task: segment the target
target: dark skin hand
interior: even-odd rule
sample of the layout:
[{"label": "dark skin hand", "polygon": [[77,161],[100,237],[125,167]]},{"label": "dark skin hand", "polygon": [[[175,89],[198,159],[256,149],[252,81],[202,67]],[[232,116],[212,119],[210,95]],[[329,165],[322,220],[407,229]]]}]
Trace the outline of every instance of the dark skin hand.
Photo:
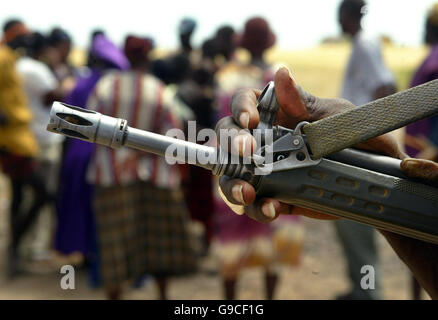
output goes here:
[{"label": "dark skin hand", "polygon": [[[433,299],[438,299],[438,245],[433,244],[414,239],[409,238],[389,232],[381,230],[382,233],[403,262],[409,267],[417,280]],[[401,168],[408,176],[438,183],[438,164],[434,161],[406,158],[401,162]]]},{"label": "dark skin hand", "polygon": [[0,111],[0,127],[5,126],[7,125],[8,121],[5,115]]},{"label": "dark skin hand", "polygon": [[[301,121],[315,121],[355,107],[349,102],[342,99],[322,99],[314,96],[302,90],[295,82],[287,69],[283,68],[276,72],[274,81],[277,98],[280,108],[277,115],[275,124],[290,128],[294,128]],[[235,209],[240,208],[250,217],[262,223],[268,223],[274,220],[281,214],[296,214],[318,219],[336,219],[335,217],[322,213],[289,205],[270,198],[256,199],[255,189],[248,183],[242,180],[225,177],[220,178],[220,188],[230,206]],[[382,233],[402,260],[406,263],[422,286],[432,298],[438,299],[438,246],[387,232],[382,231]],[[410,176],[428,180],[438,181],[438,165],[430,161],[408,158],[399,148],[397,143],[391,134],[384,134],[359,145],[355,147],[402,159],[401,169]],[[233,116],[221,119],[216,126],[216,130],[243,129],[253,129],[257,127],[259,120],[259,115],[256,107],[258,98],[262,91],[258,90],[247,89],[239,91],[234,95],[230,106]],[[256,142],[249,132],[242,131],[233,139],[231,151],[242,156],[247,156],[257,149]]]},{"label": "dark skin hand", "polygon": [[396,89],[394,85],[393,84],[389,84],[387,85],[383,85],[376,89],[375,93],[374,94],[374,100],[376,100],[387,96],[396,93]]}]

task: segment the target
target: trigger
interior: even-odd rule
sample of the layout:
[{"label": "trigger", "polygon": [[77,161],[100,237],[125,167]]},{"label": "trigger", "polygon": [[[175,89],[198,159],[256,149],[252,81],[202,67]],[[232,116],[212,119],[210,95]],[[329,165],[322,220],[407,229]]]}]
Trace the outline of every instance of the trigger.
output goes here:
[{"label": "trigger", "polygon": [[257,108],[259,112],[260,119],[259,124],[256,129],[260,129],[263,130],[268,129],[272,129],[277,113],[279,108],[275,92],[275,88],[273,80],[266,85],[259,98]]}]

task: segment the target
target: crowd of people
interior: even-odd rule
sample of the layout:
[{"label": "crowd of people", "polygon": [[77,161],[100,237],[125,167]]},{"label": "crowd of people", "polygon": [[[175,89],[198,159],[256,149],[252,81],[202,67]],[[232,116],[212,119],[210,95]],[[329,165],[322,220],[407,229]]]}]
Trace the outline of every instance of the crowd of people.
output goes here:
[{"label": "crowd of people", "polygon": [[[9,129],[11,133],[2,145],[2,168],[12,185],[10,218],[12,240],[9,249],[9,275],[18,275],[26,258],[40,259],[48,256],[51,249],[62,255],[81,254],[90,273],[90,286],[103,286],[108,298],[115,299],[122,297],[124,282],[137,281],[147,274],[155,278],[160,299],[167,298],[167,281],[169,277],[196,272],[199,258],[212,251],[218,259],[226,298],[235,298],[235,284],[240,271],[246,267],[260,266],[266,269],[266,298],[273,298],[278,276],[276,269],[279,262],[297,266],[303,230],[297,217],[287,218],[281,223],[267,226],[246,218],[236,218],[217,195],[217,183],[207,170],[183,165],[170,167],[164,159],[127,149],[113,150],[74,139],[64,139],[45,130],[52,101],[59,101],[129,120],[130,126],[163,134],[172,128],[185,129],[189,120],[196,120],[197,130],[213,128],[219,117],[228,114],[228,105],[235,90],[250,86],[262,87],[273,78],[274,70],[264,59],[264,52],[275,44],[275,36],[267,21],[259,16],[247,21],[240,35],[230,26],[223,26],[198,49],[192,47],[192,36],[196,29],[196,21],[189,18],[181,20],[179,27],[180,48],[160,59],[150,60],[155,44],[152,38],[128,35],[122,47],[117,46],[102,29],[92,33],[85,67],[72,66],[67,59],[73,44],[68,32],[56,27],[48,35],[29,30],[23,21],[16,19],[5,22],[2,49],[10,61],[2,60],[2,66],[8,66],[8,80],[2,88],[5,96],[15,94],[11,110],[2,109],[3,130]],[[34,245],[23,255],[23,235],[36,228],[36,234],[45,234],[45,240],[36,249]],[[200,245],[196,246],[189,226],[191,219],[201,223],[204,230]],[[243,64],[234,59],[234,52],[240,46],[251,53],[251,62]],[[45,221],[37,225],[45,210],[52,219],[53,233]],[[33,189],[27,206],[22,194],[27,185]],[[294,250],[284,250],[290,243]]]},{"label": "crowd of people", "polygon": [[[217,258],[225,299],[236,298],[236,282],[243,269],[255,266],[263,268],[265,277],[265,297],[272,300],[281,272],[280,266],[295,267],[299,265],[304,229],[299,215],[285,215],[270,224],[263,224],[246,216],[235,215],[218,194],[219,181],[204,169],[186,165],[170,165],[156,156],[123,148],[116,150],[46,132],[51,104],[58,101],[128,120],[130,126],[163,134],[172,128],[187,129],[187,121],[196,120],[197,130],[214,127],[218,120],[231,115],[229,106],[237,89],[252,88],[262,89],[269,81],[274,81],[276,68],[266,61],[265,52],[275,44],[276,37],[267,20],[261,17],[248,19],[239,31],[228,25],[222,26],[198,48],[193,47],[192,37],[197,27],[196,21],[190,18],[182,19],[178,29],[180,48],[158,59],[151,59],[151,53],[156,45],[153,38],[129,34],[121,47],[115,44],[104,30],[92,31],[85,66],[74,66],[68,61],[74,42],[67,31],[57,27],[46,34],[31,30],[19,18],[4,22],[2,42],[0,46],[0,161],[3,174],[9,179],[11,188],[10,215],[10,244],[8,248],[8,273],[10,277],[17,277],[28,259],[49,259],[52,250],[65,257],[79,253],[89,273],[90,285],[103,288],[108,299],[122,299],[126,282],[138,282],[146,275],[154,277],[160,299],[166,299],[169,278],[197,272],[200,258],[210,252]],[[351,36],[353,49],[346,71],[342,97],[357,105],[394,93],[396,89],[393,76],[384,64],[378,43],[365,37],[361,25],[365,4],[363,0],[344,0],[340,6],[339,19],[343,32]],[[374,229],[348,221],[335,221],[336,228],[347,259],[352,290],[339,299],[382,299],[379,289],[366,292],[360,288],[360,266],[368,265],[378,266]],[[433,118],[407,127],[406,144],[410,155],[437,161],[437,121]],[[438,78],[437,47],[433,45],[430,55],[415,75],[412,86]],[[427,19],[426,40],[431,45],[438,43],[438,4],[430,12]],[[199,221],[204,231],[200,246],[196,246],[190,227],[191,221]],[[231,187],[234,204],[247,204],[242,184]],[[260,210],[267,216],[275,217],[278,204],[270,202]],[[237,48],[245,49],[250,57],[248,62],[237,61],[235,54]],[[236,122],[247,128],[251,115],[243,113]],[[30,242],[25,240],[30,232],[35,233]]]}]

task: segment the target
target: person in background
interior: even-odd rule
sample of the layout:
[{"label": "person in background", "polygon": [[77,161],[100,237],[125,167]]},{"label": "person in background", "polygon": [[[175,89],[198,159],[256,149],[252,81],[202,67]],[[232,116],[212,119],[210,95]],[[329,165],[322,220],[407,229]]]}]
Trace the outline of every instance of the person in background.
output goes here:
[{"label": "person in background", "polygon": [[[414,123],[407,126],[404,141],[406,151],[409,156],[422,159],[430,160],[438,162],[438,116],[434,116]],[[415,73],[411,83],[411,88],[433,80],[438,79],[438,3],[435,3],[429,11],[426,18],[424,38],[424,43],[430,46],[430,52],[421,65]],[[413,299],[420,299],[421,293],[421,288],[415,278],[412,278],[413,282]]]},{"label": "person in background", "polygon": [[191,44],[193,34],[196,28],[196,22],[194,19],[190,18],[185,18],[180,22],[178,30],[181,48],[182,53],[187,55],[190,54],[193,48],[192,43]]},{"label": "person in background", "polygon": [[230,61],[233,59],[233,55],[235,50],[235,37],[236,35],[234,30],[231,26],[225,25],[217,30],[214,38],[216,49],[217,54],[223,57],[225,63]]},{"label": "person in background", "polygon": [[60,87],[59,83],[49,68],[59,61],[59,57],[57,51],[49,45],[48,38],[38,32],[34,32],[29,38],[29,43],[26,49],[27,55],[20,58],[17,63],[17,69],[24,82],[26,92],[28,96],[31,109],[36,116],[32,124],[32,128],[38,140],[41,150],[41,158],[54,156],[62,138],[48,132],[45,128],[50,111],[51,103],[57,100],[63,100],[67,91]]},{"label": "person in background", "polygon": [[[236,295],[236,284],[242,270],[251,267],[260,267],[264,269],[265,289],[265,298],[273,299],[278,281],[278,268],[280,264],[296,266],[299,262],[300,249],[304,231],[297,217],[285,217],[273,224],[262,224],[247,217],[235,215],[217,195],[215,202],[215,235],[214,250],[219,260],[225,295],[225,299],[234,299]],[[271,48],[275,42],[275,36],[266,20],[260,17],[255,17],[246,22],[243,34],[237,43],[251,54],[251,61],[247,64],[232,62],[224,66],[217,74],[217,79],[219,88],[218,99],[220,118],[229,115],[229,104],[234,90],[251,87],[262,89],[269,81],[273,80],[273,72],[270,65],[264,59],[264,55],[267,49]],[[232,51],[226,49],[227,57],[232,56]]]},{"label": "person in background", "polygon": [[[339,22],[343,33],[351,37],[353,45],[352,52],[346,70],[342,92],[342,98],[349,100],[355,105],[359,106],[379,98],[395,93],[394,77],[385,65],[383,61],[379,42],[365,36],[361,26],[361,21],[367,7],[363,0],[343,0],[339,8]],[[335,223],[337,233],[341,242],[347,262],[349,279],[352,287],[350,292],[336,298],[343,300],[356,299],[381,299],[381,288],[380,273],[374,228],[350,221],[338,219]],[[376,271],[376,290],[363,290],[360,285],[362,275],[360,271],[364,265],[373,265]]]},{"label": "person in background", "polygon": [[[192,69],[190,74],[178,87],[178,97],[194,112],[196,123],[196,136],[200,130],[206,128],[213,129],[216,120],[215,99],[215,91],[216,87],[215,74],[218,69],[214,60],[217,53],[215,43],[215,39],[209,39],[202,44],[200,60],[195,60],[192,64]],[[207,255],[212,239],[214,226],[213,221],[214,206],[213,183],[211,172],[202,168],[194,166],[184,166],[186,174],[183,184],[186,198],[187,206],[192,219],[201,223],[203,227],[203,233],[201,237],[201,243],[200,254],[203,256]],[[204,144],[206,141],[198,141],[198,143]]]},{"label": "person in background", "polygon": [[[39,150],[37,141],[30,127],[33,117],[32,113],[29,107],[22,82],[16,70],[16,63],[19,56],[14,50],[21,48],[24,44],[24,39],[30,32],[21,20],[14,19],[5,23],[3,30],[3,38],[0,44],[0,162],[3,173],[9,178],[11,186],[10,221],[11,239],[8,260],[9,265],[8,270],[9,276],[15,276],[20,270],[18,255],[18,247],[24,234],[45,202],[46,196],[45,186],[42,179],[35,171],[36,160]],[[30,187],[33,195],[31,203],[26,208],[22,206],[23,198],[23,191],[25,187]]]},{"label": "person in background", "polygon": [[[57,223],[55,235],[55,249],[63,255],[73,255],[80,252],[89,264],[91,273],[91,282],[93,286],[98,286],[100,281],[98,262],[97,242],[95,224],[95,218],[92,208],[92,200],[93,188],[86,180],[86,174],[91,157],[94,150],[94,145],[80,140],[67,138],[64,146],[64,150],[60,173],[57,204]],[[76,85],[64,100],[65,103],[87,109],[87,101],[96,84],[103,75],[111,70],[125,70],[129,69],[129,63],[122,51],[106,37],[102,34],[93,35],[89,56],[91,57],[86,70],[81,70],[77,79]]]},{"label": "person in background", "polygon": [[[167,279],[171,276],[191,273],[195,270],[196,261],[187,229],[188,215],[180,187],[180,172],[177,165],[171,166],[157,156],[123,148],[115,150],[97,145],[88,172],[88,181],[94,185],[94,208],[97,220],[98,239],[103,284],[108,298],[117,299],[121,297],[123,282],[130,280],[134,280],[146,274],[152,275],[156,281],[161,299],[167,299]],[[157,79],[148,73],[150,64],[149,53],[152,48],[152,39],[128,36],[125,42],[124,51],[131,64],[131,70],[126,72],[112,71],[100,79],[93,92],[88,103],[89,108],[110,116],[127,119],[132,127],[164,134],[171,128],[181,128],[184,121],[192,116],[190,110],[176,99],[176,95]]]},{"label": "person in background", "polygon": [[48,36],[48,44],[52,47],[58,51],[59,60],[57,64],[53,66],[53,71],[59,82],[62,82],[69,78],[73,78],[75,75],[75,71],[73,66],[69,63],[68,59],[71,51],[72,45],[72,41],[70,35],[64,30],[58,27],[52,29]]},{"label": "person in background", "polygon": [[[106,34],[104,30],[102,29],[94,29],[91,33],[90,42],[90,46],[89,44],[90,49],[93,45],[94,40],[98,35],[106,36]],[[93,65],[95,60],[94,59],[93,54],[91,50],[89,50],[88,53],[86,66],[91,69]]]},{"label": "person in background", "polygon": [[[412,157],[438,161],[438,115],[430,118],[411,124],[406,127],[405,145],[407,153]],[[427,15],[425,26],[424,42],[430,46],[430,52],[421,65],[415,73],[411,83],[411,87],[417,86],[438,78],[438,2],[432,6]]]},{"label": "person in background", "polygon": [[180,42],[180,47],[177,52],[163,59],[158,59],[152,62],[150,67],[151,73],[166,84],[180,84],[189,77],[192,69],[192,64],[193,56],[192,58],[193,48],[191,42],[192,37],[196,28],[196,21],[191,18],[184,18],[180,23],[178,27],[178,35]]},{"label": "person in background", "polygon": [[27,55],[20,58],[17,63],[17,70],[23,80],[25,91],[28,97],[30,107],[34,115],[31,127],[38,141],[39,148],[37,172],[44,180],[48,194],[45,210],[41,212],[36,222],[32,238],[28,237],[23,245],[23,251],[33,260],[50,263],[50,249],[51,249],[54,224],[54,218],[53,214],[55,203],[58,182],[59,166],[62,148],[63,137],[54,135],[47,131],[46,127],[51,105],[55,100],[62,101],[64,97],[70,88],[61,86],[50,68],[56,65],[59,61],[59,56],[57,50],[49,45],[47,37],[37,31],[29,36],[26,49]]}]

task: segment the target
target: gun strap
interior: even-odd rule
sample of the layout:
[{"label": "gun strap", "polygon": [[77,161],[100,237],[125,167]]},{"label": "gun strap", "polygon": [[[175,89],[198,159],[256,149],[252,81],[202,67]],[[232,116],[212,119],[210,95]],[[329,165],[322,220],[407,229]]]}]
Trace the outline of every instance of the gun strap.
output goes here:
[{"label": "gun strap", "polygon": [[304,126],[303,131],[306,135],[309,146],[315,158],[320,158],[333,153],[399,128],[411,123],[433,115],[438,114],[438,79],[427,83],[369,103],[364,105],[317,121]]}]

